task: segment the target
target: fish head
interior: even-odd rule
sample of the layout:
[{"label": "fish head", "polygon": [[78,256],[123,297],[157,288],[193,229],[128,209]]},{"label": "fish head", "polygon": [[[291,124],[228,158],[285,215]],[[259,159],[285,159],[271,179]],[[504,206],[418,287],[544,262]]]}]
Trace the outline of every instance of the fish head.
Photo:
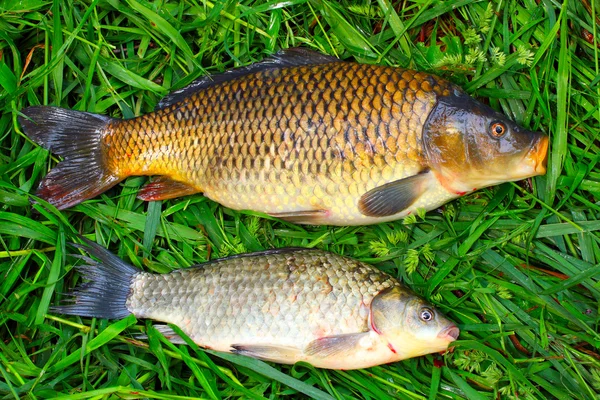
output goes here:
[{"label": "fish head", "polygon": [[380,292],[371,302],[370,323],[372,329],[388,342],[388,346],[403,359],[447,350],[449,344],[458,338],[459,330],[457,326],[434,307],[408,290],[398,287],[394,287]]},{"label": "fish head", "polygon": [[430,113],[424,126],[422,139],[428,165],[443,186],[448,190],[457,194],[464,194],[481,188],[508,181],[514,181],[545,174],[548,145],[548,137],[539,132],[533,132],[522,128],[499,113],[457,89],[451,95],[439,97],[436,104]]}]

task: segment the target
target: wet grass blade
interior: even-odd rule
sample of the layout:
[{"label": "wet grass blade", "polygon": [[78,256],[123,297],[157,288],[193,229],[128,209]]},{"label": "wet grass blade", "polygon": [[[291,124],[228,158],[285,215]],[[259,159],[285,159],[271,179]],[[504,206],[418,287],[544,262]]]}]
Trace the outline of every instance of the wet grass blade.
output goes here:
[{"label": "wet grass blade", "polygon": [[[556,107],[556,122],[555,129],[552,136],[552,150],[550,157],[546,201],[550,202],[554,199],[556,190],[556,184],[564,164],[567,152],[568,118],[569,101],[571,69],[571,51],[568,46],[568,21],[567,14],[561,14],[561,18],[559,22],[561,26],[560,37],[560,50],[558,56],[558,65],[556,89],[557,96]],[[568,6],[568,0],[563,3],[565,10]]]},{"label": "wet grass blade", "polygon": [[151,26],[155,28],[160,32],[167,36],[175,45],[179,49],[181,50],[186,57],[187,64],[190,69],[196,64],[194,56],[191,49],[188,44],[177,29],[171,25],[168,21],[156,13],[135,0],[127,0],[127,3],[135,10],[144,16],[149,21],[151,21]]},{"label": "wet grass blade", "polygon": [[237,365],[247,368],[284,384],[311,398],[322,400],[333,400],[333,397],[326,393],[289,376],[281,372],[262,361],[243,356],[217,352],[207,351],[217,357],[221,358]]}]

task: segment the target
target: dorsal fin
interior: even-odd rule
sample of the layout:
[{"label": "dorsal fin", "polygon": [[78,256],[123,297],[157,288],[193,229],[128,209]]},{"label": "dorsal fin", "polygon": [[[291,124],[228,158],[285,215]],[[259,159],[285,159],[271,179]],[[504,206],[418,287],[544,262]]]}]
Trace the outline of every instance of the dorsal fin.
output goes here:
[{"label": "dorsal fin", "polygon": [[341,62],[338,58],[299,47],[282,50],[259,62],[242,67],[232,69],[219,74],[201,77],[182,89],[174,91],[163,98],[157,105],[155,110],[166,108],[185,99],[194,93],[212,86],[219,84],[254,73],[270,69],[298,66],[327,64],[334,62]]}]

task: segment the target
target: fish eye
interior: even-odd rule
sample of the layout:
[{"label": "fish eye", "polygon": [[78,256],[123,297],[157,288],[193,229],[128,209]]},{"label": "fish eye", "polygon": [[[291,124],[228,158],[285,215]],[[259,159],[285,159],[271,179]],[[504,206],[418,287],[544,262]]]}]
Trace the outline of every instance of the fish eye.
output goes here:
[{"label": "fish eye", "polygon": [[504,124],[500,122],[493,122],[490,127],[490,131],[492,136],[498,138],[502,137],[505,134],[507,130],[505,124]]},{"label": "fish eye", "polygon": [[420,319],[425,322],[428,322],[433,320],[434,318],[434,311],[429,308],[425,307],[421,309],[420,314]]}]

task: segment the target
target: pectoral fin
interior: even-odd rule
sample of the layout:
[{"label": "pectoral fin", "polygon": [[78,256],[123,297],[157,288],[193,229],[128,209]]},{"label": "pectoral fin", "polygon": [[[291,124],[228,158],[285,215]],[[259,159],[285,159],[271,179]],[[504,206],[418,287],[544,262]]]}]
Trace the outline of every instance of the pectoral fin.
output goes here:
[{"label": "pectoral fin", "polygon": [[233,349],[233,353],[244,355],[251,357],[273,362],[291,364],[295,363],[299,358],[302,352],[297,348],[293,347],[269,345],[235,344],[231,346]]},{"label": "pectoral fin", "polygon": [[360,333],[347,334],[332,336],[330,336],[317,339],[309,343],[303,352],[308,356],[312,356],[324,358],[341,354],[346,354],[351,350],[357,347],[362,339],[368,336],[370,332],[362,332]]},{"label": "pectoral fin", "polygon": [[194,194],[199,192],[199,190],[184,183],[173,180],[171,178],[164,176],[159,176],[144,186],[142,188],[139,192],[137,197],[142,200],[149,201],[165,200],[188,195]]},{"label": "pectoral fin", "polygon": [[293,223],[310,224],[318,224],[323,222],[323,218],[327,217],[327,210],[307,210],[303,211],[280,213],[274,213],[268,214],[274,217],[279,218],[285,221]]},{"label": "pectoral fin", "polygon": [[358,206],[361,214],[372,217],[384,217],[396,214],[410,207],[427,189],[427,183],[432,176],[428,169],[418,174],[386,184],[372,189],[361,196]]}]

